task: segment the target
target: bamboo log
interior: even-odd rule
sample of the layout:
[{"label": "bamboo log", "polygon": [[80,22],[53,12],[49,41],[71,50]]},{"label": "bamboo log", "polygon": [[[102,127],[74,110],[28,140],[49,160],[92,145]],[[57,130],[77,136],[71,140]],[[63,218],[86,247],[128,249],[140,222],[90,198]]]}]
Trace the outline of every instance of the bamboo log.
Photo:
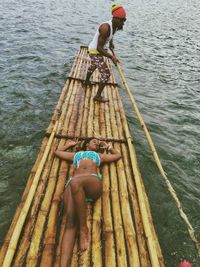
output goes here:
[{"label": "bamboo log", "polygon": [[17,245],[20,235],[23,226],[27,215],[34,196],[35,191],[37,187],[40,176],[43,169],[44,164],[48,155],[50,148],[52,142],[56,131],[58,123],[56,121],[54,128],[50,137],[43,156],[38,168],[32,184],[30,188],[30,190],[25,203],[23,209],[22,209],[16,225],[11,238],[7,252],[3,263],[2,267],[8,267],[11,265],[12,261]]},{"label": "bamboo log", "polygon": [[[53,261],[55,244],[56,240],[57,224],[58,213],[59,211],[60,197],[63,190],[66,178],[68,165],[66,161],[62,161],[62,166],[61,171],[59,170],[58,180],[57,183],[56,188],[51,204],[49,215],[48,217],[47,228],[45,232],[45,235],[43,243],[44,245],[40,266],[52,266]],[[63,146],[65,142],[66,141],[62,140],[61,139],[60,146]]]},{"label": "bamboo log", "polygon": [[[113,137],[119,139],[118,130],[116,118],[114,110],[114,105],[113,101],[112,94],[111,90],[109,90],[108,93],[110,101],[109,101],[110,117],[111,124],[112,134]],[[110,89],[112,88],[108,88]]]},{"label": "bamboo log", "polygon": [[[115,169],[115,172],[118,173],[118,177],[120,177],[119,182],[120,187],[119,188],[119,194],[121,206],[123,225],[124,225],[126,242],[127,247],[129,255],[129,260],[130,258],[129,264],[132,266],[140,266],[140,262],[138,252],[137,242],[134,228],[132,223],[132,219],[130,216],[130,210],[128,200],[128,196],[126,188],[126,181],[125,183],[126,178],[123,169],[123,163],[120,159],[117,163],[118,168]],[[115,133],[115,138],[118,138],[118,131],[116,113],[114,109],[114,107],[116,104],[113,98],[114,97],[110,97],[110,106],[111,124],[113,133]],[[119,146],[115,147],[119,150],[121,150]],[[110,94],[111,96],[111,91]]]},{"label": "bamboo log", "polygon": [[[75,81],[74,84],[74,94],[76,95],[74,103],[70,121],[68,132],[69,136],[70,135],[75,132],[74,131],[76,124],[77,121],[79,116],[79,111],[80,105],[83,105],[83,91],[84,93],[82,86],[80,82]],[[78,63],[79,63],[78,67],[76,71],[76,77],[79,77],[82,70],[82,60],[79,60]],[[82,55],[84,52],[85,51],[82,51]]]},{"label": "bamboo log", "polygon": [[90,259],[91,243],[92,226],[92,208],[91,204],[88,204],[87,209],[87,218],[88,234],[89,238],[88,239],[88,246],[86,251],[80,255],[79,260],[79,265],[85,267],[91,266],[90,265]]},{"label": "bamboo log", "polygon": [[[94,90],[92,90],[89,104],[88,122],[87,125],[88,126],[87,129],[87,135],[89,138],[93,136],[94,136],[94,130],[93,126],[94,116],[94,105],[98,104],[96,102],[95,104],[93,100],[94,94]],[[92,87],[95,88],[96,91],[96,86],[94,86]]]},{"label": "bamboo log", "polygon": [[[104,106],[105,104],[105,116],[106,126],[107,126],[106,128],[107,138],[113,138],[111,130],[111,125],[109,113],[109,108],[108,104],[105,103]],[[108,97],[107,89],[104,93],[106,98]]]},{"label": "bamboo log", "polygon": [[101,198],[99,198],[96,202],[94,206],[93,218],[92,223],[92,254],[91,258],[93,266],[98,267],[102,267],[102,255],[101,250],[102,252],[101,235],[101,230],[102,232],[101,225],[101,215],[102,217],[101,210]]},{"label": "bamboo log", "polygon": [[[154,245],[153,240],[153,238],[151,243],[152,247]],[[155,250],[155,247],[153,248],[151,247],[152,252],[153,250],[154,248]],[[126,123],[126,121],[124,117],[124,123]],[[155,258],[154,261],[156,262]],[[128,124],[124,124],[126,125]],[[152,234],[151,232],[150,234]],[[128,127],[127,128],[128,130]],[[126,128],[125,127],[125,129],[126,129]],[[127,132],[126,131],[126,133],[127,133]],[[129,133],[129,132],[128,131],[128,133]],[[130,140],[129,139],[129,141],[130,141]],[[131,143],[131,145],[132,145],[132,144]],[[140,201],[141,201],[141,200],[140,199]],[[158,261],[157,260],[157,262],[158,262]]]},{"label": "bamboo log", "polygon": [[94,136],[97,138],[101,138],[100,133],[99,125],[99,121],[100,113],[99,115],[100,105],[96,104],[94,107],[94,113],[93,124],[93,128]]},{"label": "bamboo log", "polygon": [[[138,195],[139,202],[142,218],[146,236],[147,240],[148,247],[151,260],[152,267],[156,267],[160,266],[159,263],[157,251],[155,245],[155,241],[151,231],[150,224],[152,222],[150,222],[146,208],[143,192],[142,187],[142,181],[140,173],[134,148],[131,142],[131,137],[129,132],[127,123],[125,118],[124,116],[123,121],[124,127],[127,140],[129,149],[129,151],[131,162],[135,177],[135,182]],[[123,113],[122,116],[123,118]]]},{"label": "bamboo log", "polygon": [[110,167],[111,190],[111,192],[112,205],[114,229],[116,246],[117,262],[118,266],[127,266],[127,262],[126,249],[124,237],[123,227],[121,214],[119,197],[118,192],[117,176],[116,169],[114,165],[116,163],[111,163],[109,167]]},{"label": "bamboo log", "polygon": [[84,109],[82,122],[81,127],[82,125],[81,132],[81,136],[87,136],[87,122],[88,116],[89,106],[90,90],[91,89],[86,89],[85,100],[84,105]]},{"label": "bamboo log", "polygon": [[84,53],[84,50],[81,50],[80,53],[80,57],[77,58],[77,67],[75,71],[74,76],[75,78],[79,78],[80,76],[79,77],[81,66],[82,68],[82,60],[79,59],[82,58]]},{"label": "bamboo log", "polygon": [[66,115],[68,111],[68,106],[72,92],[73,92],[73,83],[70,82],[68,89],[68,91],[66,97],[64,104],[63,102],[62,110],[59,120],[58,127],[58,131],[56,131],[60,134],[61,134],[64,126],[64,122],[67,115]]},{"label": "bamboo log", "polygon": [[[160,257],[160,252],[156,250],[156,240],[155,240],[150,226],[152,223],[149,216],[148,215],[147,208],[145,200],[145,195],[143,189],[143,184],[141,176],[139,169],[135,152],[134,148],[131,142],[131,138],[128,127],[124,112],[122,112],[121,114],[120,112],[122,122],[123,122],[125,134],[127,139],[129,151],[129,153],[134,174],[135,178],[135,182],[137,191],[142,218],[145,232],[147,238],[147,242],[150,256],[152,266],[159,266],[158,264]],[[123,106],[121,101],[119,101],[120,109],[123,110]]]},{"label": "bamboo log", "polygon": [[78,118],[78,110],[80,103],[80,94],[78,94],[78,90],[81,88],[78,88],[78,82],[76,81],[74,81],[74,91],[73,89],[74,100],[72,104],[72,107],[70,119],[68,128],[65,128],[68,135],[72,136],[74,135],[75,125],[76,127],[76,122]]},{"label": "bamboo log", "polygon": [[[131,165],[129,160],[128,152],[125,147],[126,146],[122,144],[122,157],[124,164],[124,169],[126,173],[127,182],[131,200],[132,200],[132,204],[134,213],[133,214],[135,215],[133,219],[135,221],[135,225],[137,234],[138,244],[140,256],[141,266],[146,267],[150,266],[149,256],[147,252],[148,250],[146,244],[146,240],[144,237],[144,230],[141,219],[141,215],[139,209],[137,195],[136,190],[134,185],[130,168]],[[113,94],[115,99],[116,99],[117,103],[115,106],[117,105],[120,112],[116,112],[116,108],[115,110],[117,119],[117,123],[120,125],[121,123],[123,126],[123,121],[121,121],[121,115],[123,114],[124,118],[126,116],[125,115],[120,98],[119,94],[117,90],[112,90]],[[120,131],[120,127],[118,127],[119,132]]]},{"label": "bamboo log", "polygon": [[69,76],[73,76],[74,71],[76,67],[77,63],[76,57],[79,55],[80,51],[80,50],[77,52],[75,52],[74,57],[75,60],[74,61],[70,72]]},{"label": "bamboo log", "polygon": [[83,121],[84,111],[86,107],[85,108],[85,103],[86,91],[81,87],[80,89],[81,93],[81,97],[80,104],[78,108],[78,115],[77,122],[74,128],[74,136],[79,136],[80,138],[81,134],[81,127],[85,127],[85,124],[84,126]]},{"label": "bamboo log", "polygon": [[133,212],[132,217],[133,215],[133,220],[135,225],[137,236],[139,252],[140,261],[142,267],[147,267],[151,266],[146,241],[141,215],[138,201],[137,194],[133,180],[133,175],[132,173],[128,150],[124,144],[122,144],[122,156],[124,163],[124,169],[126,173],[127,183],[130,199],[131,205],[132,203]]},{"label": "bamboo log", "polygon": [[5,257],[6,252],[10,242],[11,237],[17,222],[21,211],[23,207],[27,196],[31,185],[35,175],[37,169],[40,162],[46,146],[46,145],[49,139],[45,138],[42,143],[40,151],[33,167],[30,174],[29,178],[24,191],[20,202],[18,206],[13,219],[10,227],[8,233],[7,233],[3,244],[1,248],[0,255],[0,266],[1,266]]},{"label": "bamboo log", "polygon": [[23,263],[28,249],[29,247],[32,234],[37,215],[39,204],[40,206],[41,198],[42,198],[44,189],[45,189],[50,170],[50,169],[52,162],[52,158],[53,158],[56,145],[56,140],[54,140],[52,146],[52,148],[49,154],[44,167],[44,170],[41,176],[33,201],[29,215],[28,215],[26,220],[26,224],[24,227],[23,234],[19,244],[17,252],[13,262],[13,267],[17,267],[22,266]]},{"label": "bamboo log", "polygon": [[56,267],[59,267],[60,265],[60,251],[62,239],[62,235],[63,236],[66,224],[66,216],[63,216],[62,219],[60,227],[59,238],[58,244],[56,249],[55,258],[54,265],[52,266]]},{"label": "bamboo log", "polygon": [[[59,267],[60,261],[60,254],[62,238],[64,233],[66,222],[66,215],[64,211],[62,215],[62,220],[61,225],[59,230],[58,228],[58,236],[59,236],[57,245],[56,250],[55,257],[55,261],[54,265],[55,267]],[[62,181],[64,179],[67,177],[68,177],[72,176],[73,168],[73,166],[72,165],[67,163],[66,161],[62,161],[59,173],[59,177],[58,179]],[[69,170],[67,173],[67,169]]]},{"label": "bamboo log", "polygon": [[111,87],[111,93],[113,100],[114,114],[115,112],[116,121],[118,132],[119,139],[125,139],[124,133],[123,131],[123,127],[120,127],[123,125],[121,120],[120,113],[125,111],[121,110],[120,111],[119,101],[119,97],[118,97],[119,95],[116,87],[112,86]]},{"label": "bamboo log", "polygon": [[66,96],[69,86],[69,81],[68,79],[64,86],[61,93],[57,104],[54,111],[49,125],[46,131],[46,133],[50,134],[52,130],[56,120],[58,119],[61,113],[63,103],[64,103]]},{"label": "bamboo log", "polygon": [[[75,98],[75,90],[73,90],[70,97],[67,108],[67,112],[65,117],[64,122],[62,133],[63,134],[65,134],[63,135],[67,134],[70,120],[70,118],[72,113],[73,107],[73,106]],[[74,81],[71,81],[70,86],[71,84],[72,89],[74,85]]]},{"label": "bamboo log", "polygon": [[[140,261],[139,257],[137,239],[132,219],[131,214],[129,199],[128,193],[127,190],[127,184],[125,172],[125,168],[124,164],[122,160],[119,160],[116,164],[116,172],[118,177],[119,177],[118,181],[119,185],[119,195],[121,206],[121,210],[124,229],[125,235],[126,243],[129,259],[129,266],[135,267],[139,267],[140,265]],[[116,144],[115,147],[118,151],[122,150],[119,144]]]},{"label": "bamboo log", "polygon": [[110,201],[110,183],[108,166],[107,165],[103,167],[102,172],[104,178],[103,179],[103,229],[105,241],[105,247],[103,247],[104,251],[103,254],[105,254],[105,266],[115,266],[116,264],[115,247],[113,230],[112,217],[112,209]]},{"label": "bamboo log", "polygon": [[105,123],[106,125],[105,116],[105,103],[102,105],[100,105],[100,114],[99,125],[100,123],[99,127],[100,129],[99,128],[101,138],[103,139],[106,138],[106,128]]},{"label": "bamboo log", "polygon": [[27,255],[26,264],[27,267],[29,266],[32,267],[37,265],[37,261],[39,254],[39,248],[44,230],[44,225],[46,221],[48,214],[50,206],[53,193],[55,188],[57,172],[58,172],[59,163],[59,159],[55,157],[52,167],[47,187],[38,215],[33,234],[31,241],[30,247]]}]

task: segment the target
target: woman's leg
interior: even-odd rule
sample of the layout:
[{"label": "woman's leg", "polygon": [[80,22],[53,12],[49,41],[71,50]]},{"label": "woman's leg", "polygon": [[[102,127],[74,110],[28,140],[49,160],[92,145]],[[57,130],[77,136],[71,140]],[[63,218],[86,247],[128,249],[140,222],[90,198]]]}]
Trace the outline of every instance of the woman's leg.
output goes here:
[{"label": "woman's leg", "polygon": [[73,250],[74,245],[76,237],[77,229],[77,221],[78,219],[75,210],[74,199],[73,201],[72,194],[70,184],[69,184],[66,189],[65,189],[63,198],[65,210],[65,212],[67,219],[66,225],[62,240],[61,249],[60,267],[68,267],[70,266]]},{"label": "woman's leg", "polygon": [[78,177],[73,178],[71,182],[71,188],[75,206],[80,225],[80,250],[83,251],[87,249],[88,237],[87,218],[87,211],[86,196],[89,197],[93,198],[95,201],[102,193],[102,183],[97,177],[87,175],[89,176]]}]

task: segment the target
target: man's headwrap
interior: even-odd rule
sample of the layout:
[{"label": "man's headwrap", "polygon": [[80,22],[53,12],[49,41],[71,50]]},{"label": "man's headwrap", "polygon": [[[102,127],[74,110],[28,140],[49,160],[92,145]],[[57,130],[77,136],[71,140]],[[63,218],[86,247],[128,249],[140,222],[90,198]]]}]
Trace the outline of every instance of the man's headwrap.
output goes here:
[{"label": "man's headwrap", "polygon": [[116,3],[112,5],[112,15],[113,17],[122,18],[126,18],[126,12],[124,8],[118,3]]}]

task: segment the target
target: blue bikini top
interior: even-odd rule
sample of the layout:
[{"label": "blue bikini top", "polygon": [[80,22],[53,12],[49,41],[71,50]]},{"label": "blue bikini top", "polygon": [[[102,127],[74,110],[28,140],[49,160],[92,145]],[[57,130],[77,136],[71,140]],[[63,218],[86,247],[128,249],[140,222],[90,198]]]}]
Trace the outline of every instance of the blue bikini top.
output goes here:
[{"label": "blue bikini top", "polygon": [[81,151],[77,152],[74,156],[73,163],[75,168],[78,168],[80,163],[80,160],[85,159],[89,159],[96,163],[96,164],[99,168],[100,164],[100,158],[99,154],[94,151]]}]

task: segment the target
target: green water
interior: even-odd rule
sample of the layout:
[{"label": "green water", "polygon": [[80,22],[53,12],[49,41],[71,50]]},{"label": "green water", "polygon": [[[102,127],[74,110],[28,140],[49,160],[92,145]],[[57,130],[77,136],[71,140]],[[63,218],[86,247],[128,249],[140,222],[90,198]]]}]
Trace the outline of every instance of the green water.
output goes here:
[{"label": "green water", "polygon": [[[109,8],[113,2],[104,0],[92,1],[37,0],[33,2],[29,0],[1,0],[0,7],[0,118],[0,223],[0,239],[2,243],[36,157],[59,95],[68,73],[72,65],[74,55],[80,45],[89,43],[99,23],[110,18]],[[199,240],[200,240],[200,155],[199,149],[200,139],[200,36],[199,32],[200,24],[200,8],[197,1],[154,1],[124,0],[123,4],[127,9],[127,21],[123,32],[118,32],[114,39],[117,53],[129,86],[134,94],[140,110],[153,139],[164,168],[186,212]],[[121,84],[120,90],[136,149],[140,167],[150,203],[155,225],[167,267],[176,267],[182,258],[189,258],[195,267],[200,267],[200,260],[197,256],[196,250],[188,235],[187,230],[177,211],[175,204],[167,189],[163,180],[156,167],[146,140],[139,124],[132,109],[130,101]]]}]

